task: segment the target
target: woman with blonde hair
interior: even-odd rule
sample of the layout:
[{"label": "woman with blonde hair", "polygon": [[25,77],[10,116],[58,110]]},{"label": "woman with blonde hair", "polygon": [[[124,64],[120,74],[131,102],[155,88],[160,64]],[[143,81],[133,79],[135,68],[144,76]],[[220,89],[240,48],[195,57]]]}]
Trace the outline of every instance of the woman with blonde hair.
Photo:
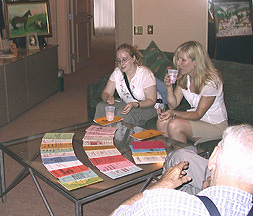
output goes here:
[{"label": "woman with blonde hair", "polygon": [[[125,121],[139,126],[143,126],[147,120],[148,120],[158,115],[154,106],[157,100],[157,95],[156,80],[153,72],[146,67],[142,65],[142,54],[133,46],[129,44],[121,44],[116,51],[116,59],[115,61],[116,67],[109,79],[102,93],[102,102],[98,103],[96,109],[95,118],[97,118],[105,116],[105,106],[111,105],[116,108],[115,115],[123,117]],[[120,98],[119,100],[114,98],[115,89],[116,90]]]},{"label": "woman with blonde hair", "polygon": [[[195,41],[188,41],[178,47],[175,52],[174,59],[174,63],[178,70],[178,77],[177,84],[174,90],[170,83],[170,79],[168,75],[165,75],[164,81],[167,88],[167,100],[169,109],[166,111],[158,115],[157,126],[158,130],[163,131],[165,135],[186,144],[188,139],[194,142],[196,146],[199,143],[211,140],[221,139],[223,131],[225,130],[228,125],[227,120],[227,113],[224,101],[222,76],[214,66],[206,51],[200,43]],[[187,100],[191,107],[191,109],[184,111],[176,111],[176,109],[184,97]]]}]

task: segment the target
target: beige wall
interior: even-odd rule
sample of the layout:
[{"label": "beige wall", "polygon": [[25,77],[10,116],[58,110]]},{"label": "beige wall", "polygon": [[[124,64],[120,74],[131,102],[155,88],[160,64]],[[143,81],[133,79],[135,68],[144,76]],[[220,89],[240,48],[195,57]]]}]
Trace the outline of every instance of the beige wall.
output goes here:
[{"label": "beige wall", "polygon": [[132,44],[133,40],[133,34],[132,29],[133,23],[132,4],[132,0],[115,0],[115,35],[116,47],[123,43],[128,43]]},{"label": "beige wall", "polygon": [[[122,15],[117,11],[118,8],[124,8],[123,6],[119,7],[119,5],[116,7],[116,18],[121,23],[126,23],[127,27],[126,30],[121,28],[117,30],[120,26],[116,25],[116,32],[119,30],[120,34],[116,34],[116,46],[120,43],[130,41],[140,49],[145,49],[152,40],[154,40],[162,50],[170,51],[174,52],[175,48],[183,42],[190,40],[196,40],[203,44],[206,48],[207,46],[208,18],[208,0],[120,0],[118,4],[126,4],[126,2],[132,2],[132,18],[130,13]],[[143,35],[133,35],[133,31],[134,25],[139,25],[143,26]],[[147,35],[147,25],[154,25],[154,31],[153,35]],[[126,11],[130,11],[128,7]],[[129,36],[129,32],[131,32],[131,36]]]}]

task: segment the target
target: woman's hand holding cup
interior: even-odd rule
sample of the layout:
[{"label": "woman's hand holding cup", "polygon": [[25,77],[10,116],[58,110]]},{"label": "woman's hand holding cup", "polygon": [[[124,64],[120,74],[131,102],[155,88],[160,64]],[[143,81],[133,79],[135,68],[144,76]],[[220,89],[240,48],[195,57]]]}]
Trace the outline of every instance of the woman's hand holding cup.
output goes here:
[{"label": "woman's hand holding cup", "polygon": [[170,78],[167,73],[166,75],[165,73],[164,82],[165,83],[167,87],[172,87],[172,85],[170,81]]},{"label": "woman's hand holding cup", "polygon": [[114,97],[112,96],[108,96],[106,102],[107,103],[110,105],[113,105],[114,103]]}]

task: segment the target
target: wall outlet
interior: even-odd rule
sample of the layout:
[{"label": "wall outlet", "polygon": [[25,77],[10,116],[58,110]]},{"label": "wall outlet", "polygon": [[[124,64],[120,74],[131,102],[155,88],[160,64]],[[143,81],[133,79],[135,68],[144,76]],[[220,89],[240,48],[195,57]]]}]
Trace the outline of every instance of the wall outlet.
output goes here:
[{"label": "wall outlet", "polygon": [[141,26],[135,25],[134,28],[134,34],[137,35],[142,35],[143,33],[143,26]]},{"label": "wall outlet", "polygon": [[149,34],[153,34],[153,25],[148,25],[147,28],[147,33]]}]

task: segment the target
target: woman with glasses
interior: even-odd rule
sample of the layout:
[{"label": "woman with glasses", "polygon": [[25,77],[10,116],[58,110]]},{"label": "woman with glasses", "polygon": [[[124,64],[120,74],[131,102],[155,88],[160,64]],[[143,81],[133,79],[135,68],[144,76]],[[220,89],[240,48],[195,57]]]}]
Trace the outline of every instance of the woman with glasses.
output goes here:
[{"label": "woman with glasses", "polygon": [[[107,83],[102,93],[102,102],[98,103],[96,109],[95,118],[97,118],[105,116],[105,107],[109,105],[115,106],[115,115],[118,116],[123,117],[125,121],[139,126],[143,126],[147,120],[148,120],[158,115],[154,106],[156,104],[157,96],[156,80],[153,72],[146,67],[142,65],[142,55],[136,48],[131,45],[127,44],[122,44],[117,48],[116,53],[116,58],[115,62],[116,66]],[[114,98],[115,89],[121,99]]]}]

